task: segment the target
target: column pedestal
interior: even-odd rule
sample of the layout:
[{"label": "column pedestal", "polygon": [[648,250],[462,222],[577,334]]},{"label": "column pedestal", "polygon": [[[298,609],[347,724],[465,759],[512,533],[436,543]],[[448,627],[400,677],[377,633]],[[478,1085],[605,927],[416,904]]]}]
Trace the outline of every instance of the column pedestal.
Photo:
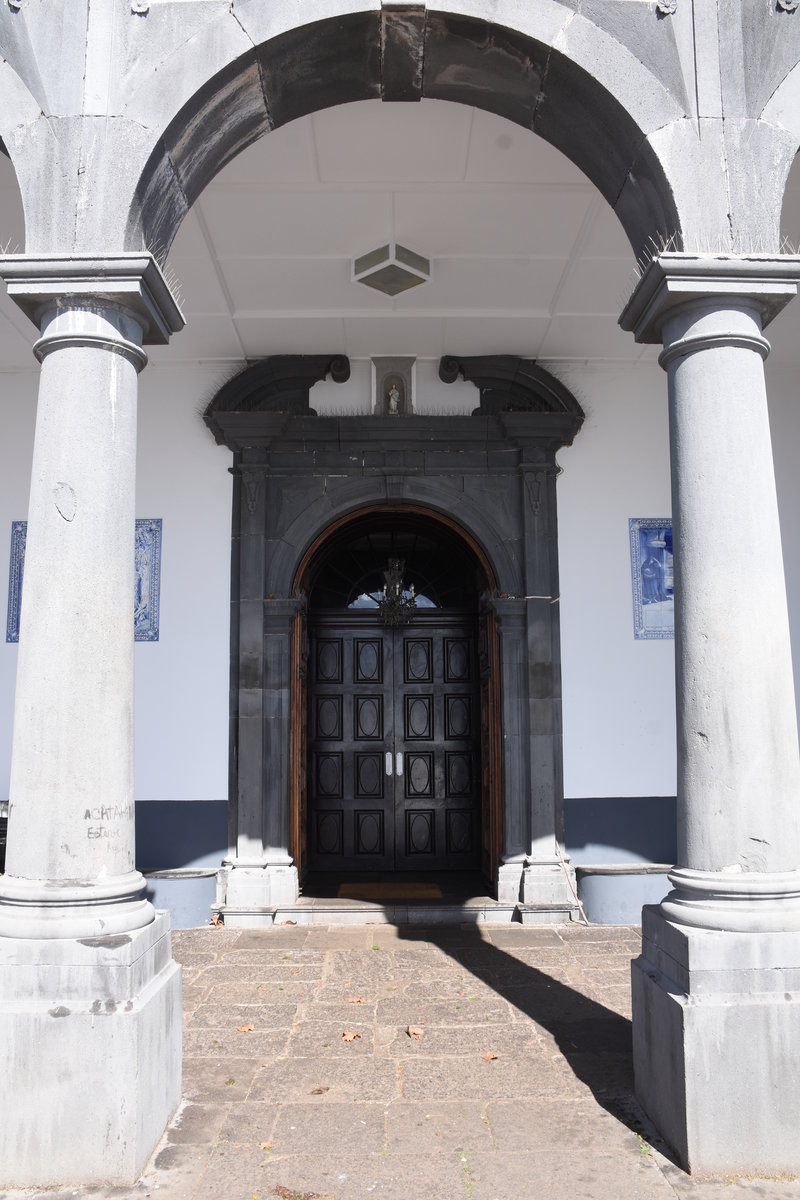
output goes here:
[{"label": "column pedestal", "polygon": [[217,875],[217,893],[214,910],[222,914],[226,928],[254,928],[272,926],[277,908],[296,905],[299,895],[299,882],[297,869],[290,859],[283,862],[270,862],[248,865],[238,859],[226,860]]},{"label": "column pedestal", "polygon": [[660,362],[668,372],[675,567],[677,744],[678,748],[678,866],[669,874],[673,889],[660,906],[644,909],[642,954],[632,967],[635,1094],[685,1168],[694,1173],[770,1175],[800,1170],[800,768],[782,558],[763,369],[769,346],[761,330],[797,291],[798,258],[709,258],[675,253],[661,255],[647,269],[619,322],[641,341],[664,342]]},{"label": "column pedestal", "polygon": [[181,978],[179,966],[172,960],[168,913],[159,913],[149,925],[132,933],[79,939],[0,938],[0,1181],[7,1187],[54,1186],[69,1181],[91,1184],[131,1185],[141,1173],[181,1095]]},{"label": "column pedestal", "polygon": [[687,1169],[694,1173],[768,1175],[796,1173],[799,1163],[800,1089],[800,932],[743,933],[689,927],[667,920],[659,905],[644,907],[642,956],[632,964],[633,1046],[636,1093],[654,1123]]}]

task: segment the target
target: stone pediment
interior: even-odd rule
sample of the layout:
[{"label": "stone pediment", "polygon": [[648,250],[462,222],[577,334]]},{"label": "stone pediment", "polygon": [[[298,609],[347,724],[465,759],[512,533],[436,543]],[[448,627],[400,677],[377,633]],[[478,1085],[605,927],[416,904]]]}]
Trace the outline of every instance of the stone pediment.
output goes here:
[{"label": "stone pediment", "polygon": [[467,357],[445,356],[440,360],[439,375],[445,383],[453,383],[460,375],[465,381],[473,383],[480,393],[480,404],[473,414],[487,416],[503,412],[527,412],[569,414],[584,419],[584,413],[574,396],[555,377],[531,360],[509,355],[492,355]]},{"label": "stone pediment", "polygon": [[247,366],[224,385],[204,411],[203,418],[219,444],[230,444],[230,439],[250,423],[241,419],[256,414],[284,414],[296,416],[315,416],[315,412],[310,408],[309,395],[312,386],[329,376],[336,382],[343,383],[350,377],[350,361],[345,355],[274,355]]},{"label": "stone pediment", "polygon": [[313,453],[317,462],[347,461],[351,450],[367,453],[406,451],[418,459],[424,447],[441,462],[466,449],[481,452],[534,442],[551,449],[570,443],[585,419],[582,407],[567,388],[534,361],[513,356],[443,357],[438,371],[443,381],[452,383],[460,376],[478,388],[481,400],[471,416],[356,414],[319,418],[309,404],[311,386],[329,376],[337,383],[348,380],[351,366],[345,355],[285,356],[272,356],[245,368],[222,387],[202,415],[217,442],[235,451],[268,447]]}]

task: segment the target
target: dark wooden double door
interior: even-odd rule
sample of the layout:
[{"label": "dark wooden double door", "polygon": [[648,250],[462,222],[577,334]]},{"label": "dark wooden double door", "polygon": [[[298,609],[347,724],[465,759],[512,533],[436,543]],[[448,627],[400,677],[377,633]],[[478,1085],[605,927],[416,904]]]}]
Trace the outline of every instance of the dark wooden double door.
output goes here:
[{"label": "dark wooden double door", "polygon": [[378,624],[375,616],[316,615],[309,623],[308,806],[310,867],[316,870],[350,872],[472,870],[480,866],[480,710],[476,625],[461,614],[422,611],[410,625],[391,630]]}]

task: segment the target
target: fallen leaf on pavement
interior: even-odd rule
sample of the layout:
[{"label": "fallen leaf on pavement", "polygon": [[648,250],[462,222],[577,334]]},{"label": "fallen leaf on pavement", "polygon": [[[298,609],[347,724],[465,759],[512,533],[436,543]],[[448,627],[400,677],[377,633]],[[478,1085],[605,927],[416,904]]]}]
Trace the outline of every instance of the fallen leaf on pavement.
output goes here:
[{"label": "fallen leaf on pavement", "polygon": [[254,1024],[245,1024],[237,1027],[237,1032],[245,1033],[250,1032],[254,1030]]},{"label": "fallen leaf on pavement", "polygon": [[413,1040],[421,1040],[424,1032],[423,1027],[411,1025],[407,1029],[408,1036]]},{"label": "fallen leaf on pavement", "polygon": [[356,1039],[361,1039],[362,1035],[359,1031],[351,1031],[345,1030],[342,1035],[342,1039],[347,1042],[351,1042]]},{"label": "fallen leaf on pavement", "polygon": [[356,996],[354,997],[348,997],[347,1000],[348,1003],[358,1004],[362,1004],[366,1003],[366,998],[362,996]]},{"label": "fallen leaf on pavement", "polygon": [[211,925],[215,927],[222,927],[224,924],[224,919],[220,913],[212,913],[210,920]]},{"label": "fallen leaf on pavement", "polygon": [[311,1095],[322,1095],[326,1093],[330,1090],[328,1086],[318,1086],[312,1090]]},{"label": "fallen leaf on pavement", "polygon": [[262,1142],[258,1144],[260,1149],[265,1151],[271,1149],[271,1142]]},{"label": "fallen leaf on pavement", "polygon": [[498,1059],[498,1055],[490,1051],[484,1055],[484,1060],[488,1062],[488,1061],[492,1061]]}]

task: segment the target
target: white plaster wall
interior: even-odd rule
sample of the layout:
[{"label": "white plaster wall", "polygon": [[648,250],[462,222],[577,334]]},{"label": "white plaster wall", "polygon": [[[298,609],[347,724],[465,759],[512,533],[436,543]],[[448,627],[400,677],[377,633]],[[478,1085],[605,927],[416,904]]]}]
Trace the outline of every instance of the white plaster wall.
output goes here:
[{"label": "white plaster wall", "polygon": [[800,367],[773,367],[767,360],[767,383],[770,419],[783,548],[784,565],[792,642],[796,699],[800,702]]},{"label": "white plaster wall", "polygon": [[27,519],[28,499],[38,380],[38,372],[34,369],[0,373],[0,618],[2,622],[0,626],[0,799],[6,799],[8,795],[14,693],[18,645],[6,643],[7,602],[11,525],[12,521]]},{"label": "white plaster wall", "polygon": [[[136,798],[148,800],[226,800],[227,792],[230,554],[231,453],[215,445],[199,414],[221,381],[219,368],[183,366],[174,369],[152,366],[141,376],[136,516],[163,518],[160,641],[136,644]],[[11,520],[26,519],[38,374],[34,372],[0,374],[0,556],[3,595],[7,591]],[[0,643],[0,797],[8,797],[8,788],[17,646],[5,643],[6,602],[2,602],[3,639]]]},{"label": "white plaster wall", "polygon": [[158,643],[136,643],[136,798],[143,800],[223,800],[227,799],[230,587],[231,451],[216,445],[201,418],[202,409],[230,372],[220,374],[220,368],[184,365],[177,367],[151,366],[141,377],[136,511],[138,517],[159,517],[163,519],[160,634]]},{"label": "white plaster wall", "polygon": [[[565,768],[565,789],[568,796],[668,795],[674,792],[673,643],[633,641],[628,517],[669,515],[665,377],[655,364],[647,367],[594,368],[562,365],[554,370],[574,391],[587,411],[587,421],[574,446],[560,453],[559,505]],[[230,453],[214,444],[198,415],[222,379],[219,366],[151,366],[141,377],[137,516],[163,518],[161,641],[136,646],[137,799],[225,799],[227,792],[227,749],[229,622]],[[37,377],[35,370],[0,374],[0,566],[5,596],[11,520],[26,517]],[[800,650],[800,476],[795,463],[800,440],[800,409],[793,372],[780,369],[769,372],[770,403],[790,605],[796,650]],[[0,797],[7,797],[16,647],[0,641]],[[367,385],[366,367],[346,387],[348,404],[358,405],[358,384]],[[434,371],[426,365],[419,371],[418,384],[434,386]],[[445,391],[428,399],[438,412],[448,403]]]},{"label": "white plaster wall", "polygon": [[587,418],[573,446],[562,450],[558,457],[563,472],[558,481],[565,795],[577,797],[675,795],[674,642],[634,639],[628,520],[632,517],[659,517],[671,515],[668,446],[666,379],[656,364],[633,368],[557,366],[552,369],[581,401]]}]

